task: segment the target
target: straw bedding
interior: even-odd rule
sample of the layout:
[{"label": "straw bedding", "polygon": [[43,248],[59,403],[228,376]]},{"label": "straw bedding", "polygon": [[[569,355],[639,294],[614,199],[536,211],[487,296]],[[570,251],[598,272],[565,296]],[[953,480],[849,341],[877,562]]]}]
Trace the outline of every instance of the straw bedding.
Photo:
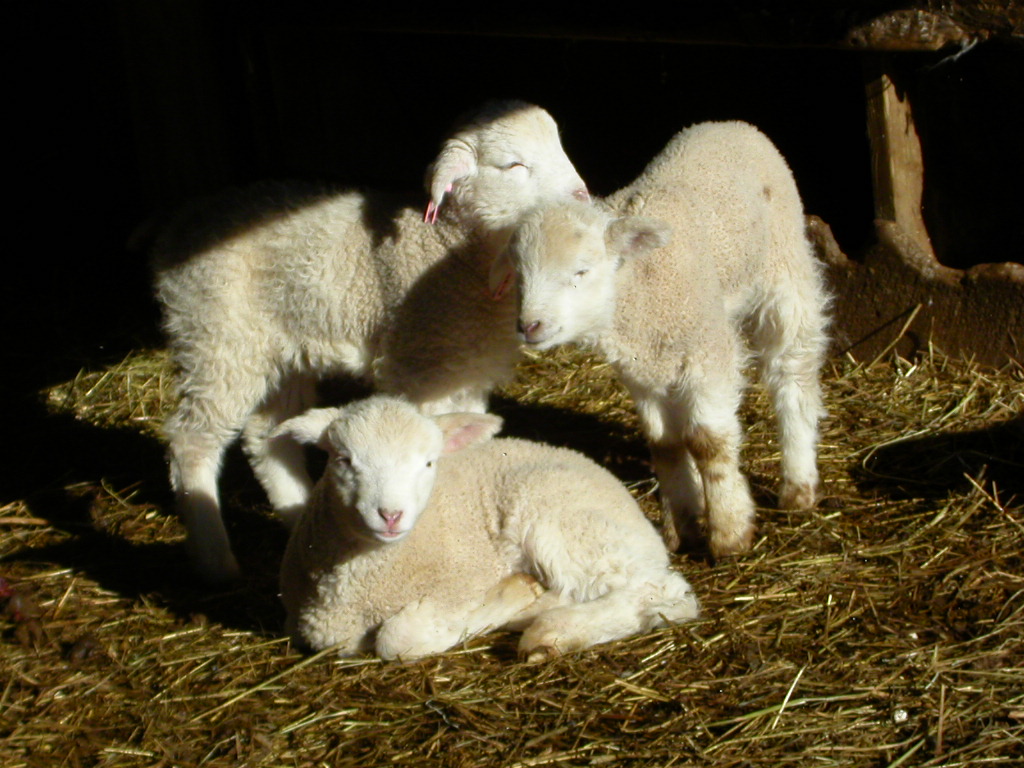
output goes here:
[{"label": "straw bedding", "polygon": [[[516,661],[514,636],[494,633],[444,655],[407,665],[297,653],[281,636],[275,574],[285,540],[239,455],[230,457],[223,483],[228,522],[247,580],[230,591],[214,592],[187,578],[180,543],[185,532],[172,514],[156,435],[170,396],[164,354],[142,351],[107,369],[89,370],[43,394],[65,431],[87,470],[0,507],[0,671],[0,764],[7,766],[507,766],[1010,765],[1024,756],[1024,480],[1024,372],[1018,364],[994,371],[932,353],[912,362],[891,356],[864,366],[839,358],[828,365],[821,465],[826,497],[813,512],[783,512],[773,509],[778,460],[766,398],[754,387],[742,412],[749,433],[743,461],[759,503],[759,535],[751,554],[717,563],[682,556],[674,560],[704,602],[703,619],[532,667]],[[607,367],[577,352],[530,358],[496,403],[510,433],[568,444],[603,462],[628,484],[654,519],[657,491],[629,402]]]}]

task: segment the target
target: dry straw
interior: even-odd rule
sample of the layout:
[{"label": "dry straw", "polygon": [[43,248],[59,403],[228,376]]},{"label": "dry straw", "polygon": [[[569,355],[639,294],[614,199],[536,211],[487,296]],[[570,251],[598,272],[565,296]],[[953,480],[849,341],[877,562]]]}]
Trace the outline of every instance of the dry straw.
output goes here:
[{"label": "dry straw", "polygon": [[[760,534],[750,555],[715,564],[679,557],[677,565],[693,583],[705,605],[704,619],[533,667],[517,662],[513,636],[493,634],[442,656],[407,665],[297,653],[281,637],[274,575],[284,542],[243,462],[231,456],[224,483],[229,523],[247,575],[245,585],[215,593],[183,577],[180,524],[170,515],[163,466],[152,449],[169,397],[167,361],[160,353],[138,353],[106,371],[88,371],[45,394],[69,432],[118,434],[117,460],[94,478],[44,490],[0,507],[0,573],[16,595],[0,623],[0,764],[7,766],[686,766],[966,766],[1015,764],[1024,754],[1024,516],[1022,510],[1024,375],[1016,364],[995,372],[933,352],[913,361],[888,356],[867,366],[836,359],[825,373],[829,419],[824,426],[821,461],[826,499],[812,512],[783,512],[773,509],[778,457],[764,394],[752,388],[743,414],[749,437],[743,458],[760,504]],[[497,403],[510,432],[572,445],[605,463],[628,483],[654,518],[656,490],[629,401],[607,367],[578,353],[532,357]],[[89,457],[89,466],[104,466],[103,455]]]}]

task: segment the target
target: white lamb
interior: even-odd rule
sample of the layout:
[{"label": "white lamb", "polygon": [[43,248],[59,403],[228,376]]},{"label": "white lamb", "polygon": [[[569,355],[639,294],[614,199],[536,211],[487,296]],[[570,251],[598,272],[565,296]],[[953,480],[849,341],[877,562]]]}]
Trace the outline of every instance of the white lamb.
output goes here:
[{"label": "white lamb", "polygon": [[296,641],[318,650],[337,645],[342,655],[373,649],[384,659],[410,659],[442,651],[493,628],[526,626],[518,649],[532,662],[698,616],[698,603],[686,579],[671,570],[662,541],[628,492],[611,474],[575,451],[517,439],[489,439],[501,426],[501,418],[486,414],[452,414],[429,417],[399,398],[380,395],[344,407],[311,410],[280,425],[279,432],[329,451],[328,465],[288,543],[281,570],[281,596],[287,611],[286,629]]},{"label": "white lamb", "polygon": [[664,537],[671,548],[701,540],[700,520],[705,517],[710,551],[716,557],[748,550],[754,533],[754,503],[738,465],[742,430],[737,415],[743,383],[742,370],[749,350],[755,355],[776,413],[781,452],[781,507],[806,509],[815,503],[819,478],[816,463],[818,421],[824,414],[818,376],[827,344],[825,311],[828,303],[820,267],[805,236],[802,205],[791,172],[781,155],[766,137],[748,123],[701,123],[678,134],[633,184],[608,198],[608,208],[660,219],[618,218],[588,204],[542,207],[523,220],[505,256],[496,262],[492,282],[507,282],[510,270],[518,276],[521,339],[537,350],[575,341],[594,347],[615,366],[634,399],[651,448],[665,515]]},{"label": "white lamb", "polygon": [[[201,202],[181,214],[158,240],[154,259],[156,294],[163,308],[163,325],[178,372],[179,406],[166,422],[173,489],[188,532],[187,544],[195,569],[209,581],[229,580],[239,572],[221,517],[217,486],[223,452],[241,431],[250,463],[276,511],[289,526],[302,509],[311,488],[300,449],[291,441],[271,440],[268,435],[282,421],[312,405],[315,381],[334,374],[354,374],[386,391],[402,392],[428,411],[485,410],[489,389],[509,373],[517,357],[513,302],[487,296],[487,270],[520,212],[545,199],[587,197],[585,186],[562,149],[555,122],[544,110],[517,101],[488,104],[445,142],[427,177],[432,194],[426,225],[414,210],[384,195],[352,191],[339,193],[290,185],[262,185]],[[444,304],[437,301],[439,293],[451,296]]]}]

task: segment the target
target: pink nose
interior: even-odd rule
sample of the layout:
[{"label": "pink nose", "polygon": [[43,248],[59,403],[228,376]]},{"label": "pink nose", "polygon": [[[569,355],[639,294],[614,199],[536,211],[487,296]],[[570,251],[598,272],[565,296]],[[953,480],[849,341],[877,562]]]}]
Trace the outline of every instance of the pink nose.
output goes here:
[{"label": "pink nose", "polygon": [[585,202],[589,201],[590,197],[588,191],[584,186],[575,190],[572,194],[573,197],[577,199]]},{"label": "pink nose", "polygon": [[402,510],[391,510],[380,508],[378,511],[379,516],[383,519],[387,526],[387,530],[392,531],[395,529],[403,514]]},{"label": "pink nose", "polygon": [[542,323],[539,319],[529,323],[525,323],[521,318],[517,324],[517,329],[520,335],[528,342],[535,340],[535,336],[539,333],[542,327]]}]

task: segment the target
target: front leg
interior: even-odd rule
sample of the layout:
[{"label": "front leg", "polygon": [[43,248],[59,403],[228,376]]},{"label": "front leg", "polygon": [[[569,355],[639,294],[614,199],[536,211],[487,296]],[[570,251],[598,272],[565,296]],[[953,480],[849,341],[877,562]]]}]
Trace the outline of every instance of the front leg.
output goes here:
[{"label": "front leg", "polygon": [[703,485],[693,458],[682,444],[652,444],[650,448],[653,466],[658,479],[663,516],[662,535],[668,550],[672,552],[695,548],[702,539],[700,521],[704,518],[705,504]]},{"label": "front leg", "polygon": [[700,539],[700,519],[705,519],[709,550],[715,558],[745,552],[753,541],[755,506],[746,480],[739,470],[739,453],[742,431],[736,412],[740,398],[741,379],[737,362],[733,364],[693,365],[691,369],[683,368],[679,378],[668,391],[633,394],[651,447],[652,458],[659,483],[662,506],[665,511],[664,539],[671,550]]},{"label": "front leg", "polygon": [[709,549],[715,558],[746,552],[751,547],[755,530],[755,506],[746,480],[739,469],[738,423],[717,431],[703,425],[694,428],[686,437],[686,442],[703,481],[706,509]]}]

